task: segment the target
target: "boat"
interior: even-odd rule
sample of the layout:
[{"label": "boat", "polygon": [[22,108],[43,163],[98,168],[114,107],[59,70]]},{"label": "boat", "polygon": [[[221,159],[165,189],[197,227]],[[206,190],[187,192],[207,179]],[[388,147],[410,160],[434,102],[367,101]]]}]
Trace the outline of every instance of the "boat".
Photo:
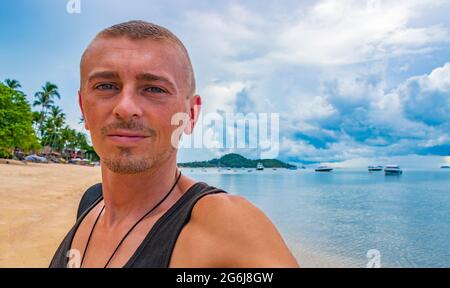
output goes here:
[{"label": "boat", "polygon": [[397,165],[386,165],[384,171],[386,175],[398,175],[402,174],[402,172],[401,168]]},{"label": "boat", "polygon": [[315,171],[318,172],[330,172],[334,169],[333,168],[326,166],[320,166],[316,168]]},{"label": "boat", "polygon": [[450,169],[450,165],[444,165],[439,168],[443,169]]},{"label": "boat", "polygon": [[264,170],[264,167],[262,163],[260,162],[258,162],[256,168],[256,170],[261,170],[259,171]]},{"label": "boat", "polygon": [[368,166],[368,170],[369,172],[378,171],[382,171],[383,169],[383,167],[381,166]]}]

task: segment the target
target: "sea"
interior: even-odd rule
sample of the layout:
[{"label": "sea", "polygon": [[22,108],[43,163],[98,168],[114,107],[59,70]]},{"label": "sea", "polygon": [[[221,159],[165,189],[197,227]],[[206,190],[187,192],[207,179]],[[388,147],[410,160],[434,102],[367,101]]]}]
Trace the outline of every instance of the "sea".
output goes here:
[{"label": "sea", "polygon": [[331,172],[316,172],[312,169],[289,170],[285,169],[267,169],[260,171],[239,168],[230,170],[213,168],[203,169],[183,168],[183,172],[195,179],[223,189],[232,194],[242,195],[263,211],[276,226],[301,266],[312,267],[450,267],[450,169],[403,169],[403,174],[398,176],[386,175],[382,172],[369,172],[365,169],[335,169]]}]

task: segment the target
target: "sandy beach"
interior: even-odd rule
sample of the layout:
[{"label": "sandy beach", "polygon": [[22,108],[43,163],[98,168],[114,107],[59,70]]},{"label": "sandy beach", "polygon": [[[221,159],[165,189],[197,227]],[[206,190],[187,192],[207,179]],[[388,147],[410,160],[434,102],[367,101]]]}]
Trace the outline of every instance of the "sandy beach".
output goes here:
[{"label": "sandy beach", "polygon": [[0,267],[47,267],[58,245],[75,221],[77,205],[85,189],[95,183],[100,182],[101,176],[99,167],[90,167],[73,165],[53,164],[0,164],[0,223]]}]

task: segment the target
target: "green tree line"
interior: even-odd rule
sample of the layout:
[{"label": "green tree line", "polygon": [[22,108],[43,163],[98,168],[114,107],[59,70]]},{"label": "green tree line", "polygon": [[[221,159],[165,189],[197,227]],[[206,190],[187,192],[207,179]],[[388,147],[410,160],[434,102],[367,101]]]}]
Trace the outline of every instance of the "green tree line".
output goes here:
[{"label": "green tree line", "polygon": [[[47,81],[34,96],[34,101],[32,104],[27,101],[26,96],[20,89],[21,85],[17,80],[7,79],[3,82],[0,82],[0,158],[12,158],[14,149],[18,148],[26,153],[35,153],[44,147],[49,147],[54,151],[62,153],[67,149],[87,150],[92,151],[93,149],[88,143],[86,134],[71,128],[66,122],[66,115],[59,106],[55,105],[55,100],[61,98],[57,85]],[[33,106],[36,110],[32,111]]]},{"label": "green tree line", "polygon": [[225,155],[220,158],[215,158],[211,160],[205,161],[200,161],[181,163],[177,163],[181,167],[204,168],[216,167],[245,168],[255,168],[258,162],[262,163],[264,167],[269,168],[295,168],[296,166],[283,162],[277,159],[256,159],[254,160],[245,158],[245,157],[239,154],[234,153],[230,153]]}]

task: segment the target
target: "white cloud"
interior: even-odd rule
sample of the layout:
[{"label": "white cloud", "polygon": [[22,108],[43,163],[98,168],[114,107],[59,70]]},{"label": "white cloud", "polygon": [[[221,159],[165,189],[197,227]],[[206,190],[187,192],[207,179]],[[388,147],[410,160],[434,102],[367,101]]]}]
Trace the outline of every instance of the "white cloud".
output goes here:
[{"label": "white cloud", "polygon": [[206,85],[208,86],[200,89],[200,95],[202,95],[203,101],[202,108],[205,113],[222,111],[225,112],[233,112],[235,109],[235,104],[238,92],[239,93],[249,85],[245,83],[240,81],[225,83],[218,81]]},{"label": "white cloud", "polygon": [[411,80],[418,80],[422,88],[428,90],[436,90],[444,92],[450,92],[450,62],[443,66],[435,69],[428,75],[420,77],[415,77]]},{"label": "white cloud", "polygon": [[[411,77],[393,89],[386,91],[375,89],[377,97],[367,97],[365,109],[358,105],[355,109],[348,109],[349,105],[353,100],[350,96],[349,99],[336,98],[342,102],[339,107],[334,108],[339,117],[335,118],[332,133],[320,124],[314,124],[307,117],[305,121],[298,120],[299,116],[288,119],[297,125],[285,131],[291,135],[282,138],[282,150],[287,156],[301,159],[317,161],[330,160],[343,160],[362,157],[370,157],[408,154],[413,152],[419,153],[426,148],[450,144],[450,105],[449,74],[450,62],[424,75]],[[304,104],[305,108],[314,107],[315,100],[310,99],[309,106]],[[303,136],[296,139],[296,132],[300,132]],[[329,97],[336,97],[337,94],[330,94]],[[316,141],[320,146],[313,146]],[[325,147],[323,142],[325,138]]]},{"label": "white cloud", "polygon": [[409,79],[396,91],[401,99],[406,116],[411,120],[424,123],[428,125],[447,125],[450,120],[450,62],[442,66],[435,69],[428,75],[416,76]]},{"label": "white cloud", "polygon": [[337,112],[335,108],[330,104],[324,96],[314,96],[311,97],[299,99],[293,103],[294,111],[295,118],[301,120],[307,120],[325,118],[331,116]]},{"label": "white cloud", "polygon": [[437,1],[340,1],[331,0],[318,2],[310,11],[298,17],[297,21],[285,24],[285,28],[279,38],[279,47],[281,51],[277,51],[273,54],[286,61],[293,61],[300,63],[326,65],[335,65],[350,64],[382,59],[394,55],[398,56],[402,54],[420,52],[426,52],[425,48],[430,44],[449,41],[448,31],[443,26],[420,27],[416,28],[408,27],[408,23],[417,13],[422,8]]}]

